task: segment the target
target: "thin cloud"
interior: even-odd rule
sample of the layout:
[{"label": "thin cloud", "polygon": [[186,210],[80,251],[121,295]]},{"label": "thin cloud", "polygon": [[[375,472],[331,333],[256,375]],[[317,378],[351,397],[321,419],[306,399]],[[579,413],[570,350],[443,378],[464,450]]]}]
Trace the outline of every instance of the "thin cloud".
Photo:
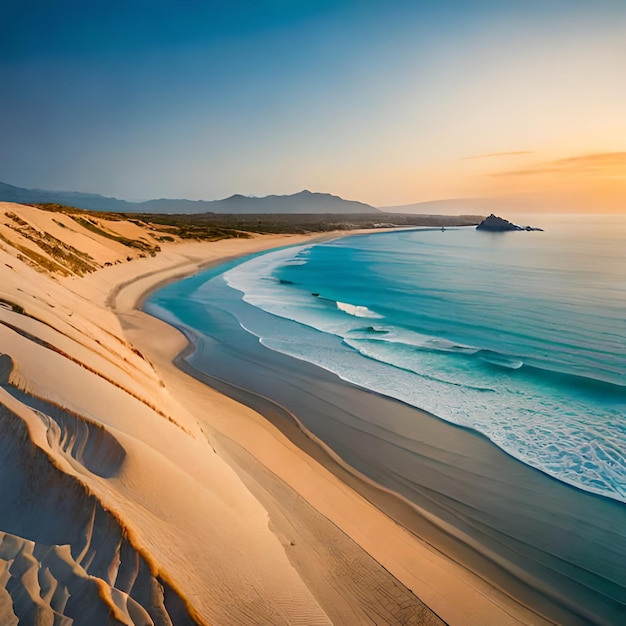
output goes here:
[{"label": "thin cloud", "polygon": [[587,176],[614,176],[618,174],[626,176],[626,152],[615,152],[584,155],[557,160],[522,169],[493,173],[489,176],[498,177],[509,177],[532,176],[551,174]]},{"label": "thin cloud", "polygon": [[463,157],[459,160],[470,160],[492,158],[514,156],[530,154],[534,154],[534,151],[509,151],[507,152],[488,153],[486,154],[474,155],[466,157]]}]

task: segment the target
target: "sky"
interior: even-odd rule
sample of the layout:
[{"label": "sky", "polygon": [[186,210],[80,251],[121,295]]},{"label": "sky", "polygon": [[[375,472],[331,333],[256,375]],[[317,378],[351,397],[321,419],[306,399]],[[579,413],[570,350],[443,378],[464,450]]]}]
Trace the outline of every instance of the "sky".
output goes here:
[{"label": "sky", "polygon": [[455,198],[504,198],[521,209],[626,212],[626,0],[0,0],[0,181],[23,187],[90,192],[131,200],[165,197],[212,200],[238,193],[246,195],[290,194],[306,188],[382,206]]}]

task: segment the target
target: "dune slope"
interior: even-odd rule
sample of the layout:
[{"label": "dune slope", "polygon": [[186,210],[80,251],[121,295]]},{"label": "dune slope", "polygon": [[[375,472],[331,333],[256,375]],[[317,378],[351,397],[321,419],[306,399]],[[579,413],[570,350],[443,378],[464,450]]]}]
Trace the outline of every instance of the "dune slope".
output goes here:
[{"label": "dune slope", "polygon": [[[97,223],[92,231],[66,215],[13,205],[3,205],[0,221],[0,400],[0,419],[3,428],[0,489],[2,611],[7,624],[22,619],[36,623],[245,623],[253,614],[267,623],[329,623],[326,615],[292,568],[278,539],[268,530],[266,513],[224,461],[214,454],[195,421],[175,404],[150,364],[126,341],[115,315],[78,293],[76,278],[101,267],[128,265],[130,260],[150,257],[143,249],[122,242],[137,233],[152,246],[149,231],[125,222]],[[231,589],[246,590],[234,599]]]},{"label": "dune slope", "polygon": [[186,346],[182,334],[135,309],[138,300],[147,290],[212,262],[281,245],[307,241],[307,236],[266,236],[210,242],[184,241],[152,224],[97,215],[57,212],[0,202],[0,440],[0,623],[5,624],[282,624],[362,624],[373,623],[442,624],[437,612],[448,623],[481,624],[543,623],[541,619],[419,541],[307,455],[257,413],[188,377],[174,366],[171,359]]}]

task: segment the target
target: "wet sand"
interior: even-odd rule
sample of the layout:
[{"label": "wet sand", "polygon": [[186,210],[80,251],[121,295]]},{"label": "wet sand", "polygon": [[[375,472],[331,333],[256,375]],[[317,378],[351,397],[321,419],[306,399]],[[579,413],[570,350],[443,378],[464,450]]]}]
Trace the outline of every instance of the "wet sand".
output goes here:
[{"label": "wet sand", "polygon": [[[89,623],[166,624],[442,624],[513,626],[546,622],[467,568],[458,564],[398,523],[347,484],[356,479],[328,456],[312,457],[324,448],[285,420],[300,438],[298,446],[262,414],[183,373],[172,361],[188,344],[180,331],[138,310],[143,295],[158,285],[235,256],[311,240],[310,236],[268,236],[212,242],[175,242],[161,246],[160,234],[147,225],[97,217],[98,226],[121,237],[154,242],[154,256],[83,227],[70,216],[13,204],[0,205],[0,267],[0,422],[3,432],[0,449],[0,623],[7,624],[76,620]],[[52,235],[70,255],[43,256]],[[323,379],[310,379],[323,392]],[[348,399],[341,386],[335,395]],[[223,362],[237,364],[230,354]]]},{"label": "wet sand", "polygon": [[[626,505],[572,488],[510,457],[479,434],[449,424],[415,408],[346,383],[327,371],[264,348],[256,338],[245,332],[227,312],[211,308],[212,338],[190,336],[197,351],[177,360],[177,365],[206,383],[263,414],[290,439],[404,527],[532,609],[561,624],[618,624],[626,617]],[[393,425],[392,429],[381,426],[380,416]]]}]

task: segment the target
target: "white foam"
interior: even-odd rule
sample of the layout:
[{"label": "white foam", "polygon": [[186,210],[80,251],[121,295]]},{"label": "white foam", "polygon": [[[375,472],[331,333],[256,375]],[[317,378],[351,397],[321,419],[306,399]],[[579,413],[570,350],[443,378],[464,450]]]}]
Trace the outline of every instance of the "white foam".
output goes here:
[{"label": "white foam", "polygon": [[[626,447],[626,433],[619,425],[620,414],[616,411],[612,420],[592,405],[579,400],[575,401],[565,395],[544,395],[531,385],[518,381],[514,399],[506,381],[495,371],[476,371],[471,356],[461,360],[454,353],[414,351],[408,346],[399,350],[398,345],[380,340],[346,339],[343,344],[355,351],[328,348],[323,338],[302,341],[281,336],[264,338],[262,342],[266,347],[314,364],[336,374],[345,380],[426,410],[452,423],[477,430],[514,457],[568,484],[621,501],[626,501],[626,461],[622,452]],[[393,429],[393,425],[385,421],[385,427]],[[489,400],[485,400],[485,392],[489,392]]]},{"label": "white foam", "polygon": [[[290,249],[260,257],[229,272],[226,276],[229,285],[243,292],[245,301],[271,314],[295,321],[327,334],[304,339],[303,326],[281,326],[276,332],[256,331],[266,347],[315,364],[351,382],[426,410],[446,420],[481,432],[509,454],[569,484],[619,500],[626,501],[626,430],[623,419],[626,403],[622,398],[616,398],[613,412],[609,400],[599,404],[589,395],[580,394],[526,377],[527,366],[541,366],[539,347],[529,346],[533,355],[516,356],[515,337],[498,342],[494,351],[482,351],[478,338],[474,346],[394,326],[387,317],[384,324],[364,328],[362,319],[379,319],[383,316],[364,305],[312,296],[293,285],[261,280],[286,262],[300,262],[309,251]],[[346,348],[336,347],[342,339]],[[498,366],[489,369],[485,362]]]},{"label": "white foam", "polygon": [[341,302],[336,302],[337,309],[355,317],[364,318],[381,319],[384,317],[371,310],[367,307],[362,305],[357,305]]}]

